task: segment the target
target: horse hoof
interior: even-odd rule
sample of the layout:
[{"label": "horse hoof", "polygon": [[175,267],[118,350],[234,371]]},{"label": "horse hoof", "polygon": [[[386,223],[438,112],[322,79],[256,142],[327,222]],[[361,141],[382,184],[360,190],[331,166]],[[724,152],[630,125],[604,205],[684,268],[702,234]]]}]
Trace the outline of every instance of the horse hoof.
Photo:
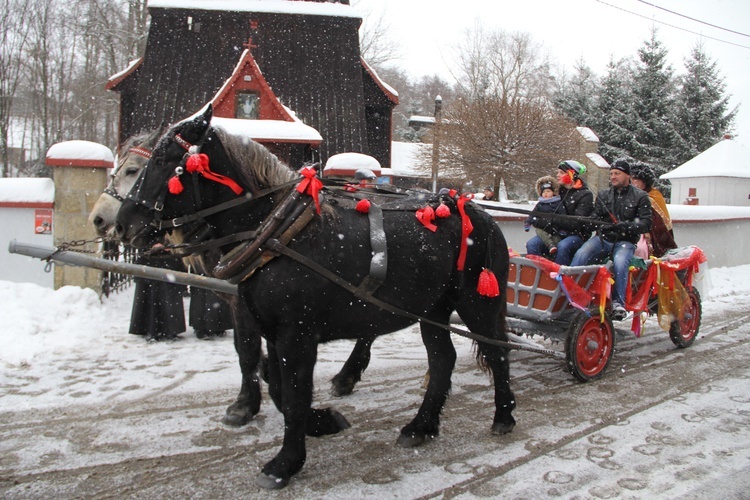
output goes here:
[{"label": "horse hoof", "polygon": [[344,430],[348,429],[352,426],[343,415],[337,411],[331,409],[331,414],[334,421],[337,426],[338,426],[339,430]]},{"label": "horse hoof", "polygon": [[288,484],[289,480],[288,479],[278,478],[272,475],[267,475],[262,473],[258,476],[257,483],[259,487],[269,490],[276,490],[284,488]]},{"label": "horse hoof", "polygon": [[495,422],[492,427],[491,431],[493,435],[502,435],[507,434],[511,432],[515,426],[515,422],[508,423],[500,422]]},{"label": "horse hoof", "polygon": [[330,392],[331,396],[336,397],[341,397],[350,395],[353,391],[353,387],[341,387],[334,384],[331,387]]},{"label": "horse hoof", "polygon": [[232,427],[241,427],[249,423],[253,419],[253,415],[248,412],[236,412],[228,410],[222,419],[222,424]]},{"label": "horse hoof", "polygon": [[410,435],[400,434],[396,444],[405,448],[411,448],[419,446],[423,444],[426,440],[426,436],[414,435]]}]

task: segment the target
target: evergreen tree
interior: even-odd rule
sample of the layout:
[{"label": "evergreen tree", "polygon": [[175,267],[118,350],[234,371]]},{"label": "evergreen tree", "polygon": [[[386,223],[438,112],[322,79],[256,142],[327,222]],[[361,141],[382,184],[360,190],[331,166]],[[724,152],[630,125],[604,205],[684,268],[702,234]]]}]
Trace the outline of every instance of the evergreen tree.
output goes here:
[{"label": "evergreen tree", "polygon": [[676,87],[672,67],[667,62],[668,52],[657,38],[657,33],[654,29],[651,36],[638,51],[639,61],[635,69],[633,81],[633,105],[635,122],[631,125],[635,138],[631,151],[633,157],[651,164],[658,176],[678,166],[680,138],[675,128],[675,101]]},{"label": "evergreen tree", "polygon": [[692,49],[690,57],[685,60],[686,73],[681,79],[681,85],[677,100],[677,120],[676,125],[683,142],[679,154],[679,161],[684,162],[704,151],[719,141],[725,133],[731,130],[737,110],[727,111],[729,98],[725,93],[725,84],[717,69],[716,62],[710,60],[700,44]]},{"label": "evergreen tree", "polygon": [[552,99],[556,110],[561,113],[569,120],[578,125],[593,128],[597,120],[595,114],[595,97],[599,92],[597,78],[581,58],[576,64],[574,75],[569,78],[565,75],[560,78]]},{"label": "evergreen tree", "polygon": [[596,97],[592,123],[591,127],[599,137],[600,141],[599,153],[610,163],[617,159],[630,156],[635,142],[633,127],[636,120],[632,92],[632,69],[630,63],[624,60],[617,62],[610,59],[606,74],[601,80],[599,87],[599,92]]}]

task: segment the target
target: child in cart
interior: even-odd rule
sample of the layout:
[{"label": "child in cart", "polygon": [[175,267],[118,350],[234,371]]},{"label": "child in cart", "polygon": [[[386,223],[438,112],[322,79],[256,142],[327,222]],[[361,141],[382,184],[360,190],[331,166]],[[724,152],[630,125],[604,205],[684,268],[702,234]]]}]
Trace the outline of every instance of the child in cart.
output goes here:
[{"label": "child in cart", "polygon": [[[561,199],[558,193],[558,184],[555,178],[551,176],[546,176],[539,178],[536,182],[536,189],[539,196],[534,212],[551,213],[556,213],[561,203]],[[540,228],[535,228],[536,233],[545,245],[550,255],[554,255],[557,251],[557,245],[564,236],[564,235],[558,232],[549,232]],[[529,216],[524,223],[524,230],[528,232],[531,227],[531,216]]]}]

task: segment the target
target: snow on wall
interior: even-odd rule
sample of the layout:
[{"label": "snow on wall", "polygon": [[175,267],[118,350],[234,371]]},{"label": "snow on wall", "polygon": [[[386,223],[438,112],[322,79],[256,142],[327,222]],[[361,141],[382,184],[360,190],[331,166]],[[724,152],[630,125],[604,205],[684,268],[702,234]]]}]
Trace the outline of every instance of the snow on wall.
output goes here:
[{"label": "snow on wall", "polygon": [[89,160],[114,163],[114,156],[111,150],[102,144],[81,140],[73,140],[54,144],[48,149],[46,157],[49,160]]},{"label": "snow on wall", "polygon": [[54,181],[49,178],[0,178],[0,206],[17,203],[36,204],[52,204],[54,201],[55,190]]}]

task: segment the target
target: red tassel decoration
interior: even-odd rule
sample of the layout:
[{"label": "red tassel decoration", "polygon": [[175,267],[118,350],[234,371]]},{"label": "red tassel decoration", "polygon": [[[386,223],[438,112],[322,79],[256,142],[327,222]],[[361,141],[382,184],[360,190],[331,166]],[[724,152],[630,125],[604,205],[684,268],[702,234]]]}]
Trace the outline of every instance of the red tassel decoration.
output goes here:
[{"label": "red tassel decoration", "polygon": [[369,200],[365,199],[361,199],[357,204],[355,208],[358,212],[364,214],[368,214],[370,209],[371,204]]},{"label": "red tassel decoration", "polygon": [[480,295],[493,298],[500,295],[498,283],[495,275],[490,269],[484,268],[480,275],[478,283],[477,290]]},{"label": "red tassel decoration", "polygon": [[442,202],[437,209],[435,211],[436,216],[439,218],[446,218],[450,216],[451,215],[450,208]]},{"label": "red tassel decoration", "polygon": [[184,189],[184,188],[180,180],[179,176],[174,176],[168,180],[168,189],[171,194],[176,195],[180,194]]}]

